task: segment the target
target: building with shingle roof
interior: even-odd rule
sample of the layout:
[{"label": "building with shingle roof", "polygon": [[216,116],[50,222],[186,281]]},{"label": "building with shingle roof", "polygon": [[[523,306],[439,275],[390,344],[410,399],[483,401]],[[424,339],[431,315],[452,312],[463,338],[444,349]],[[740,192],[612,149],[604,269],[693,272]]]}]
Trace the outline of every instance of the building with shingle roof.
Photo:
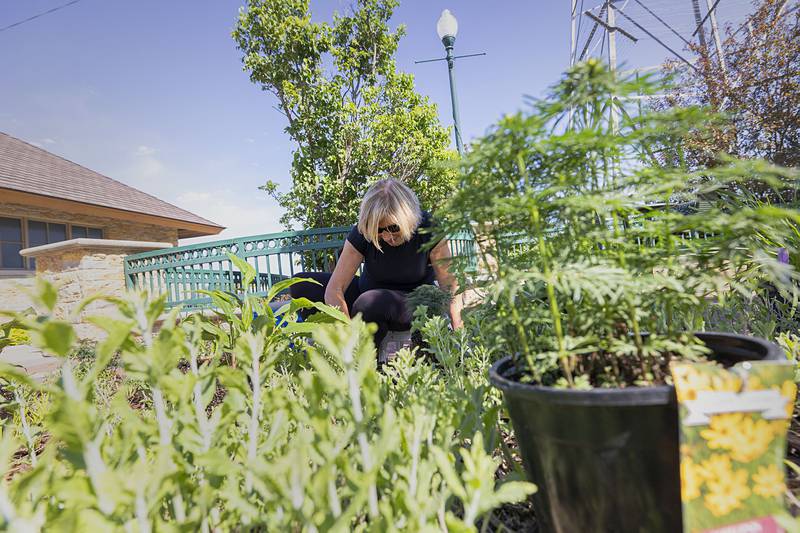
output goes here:
[{"label": "building with shingle roof", "polygon": [[218,234],[224,227],[141,191],[0,131],[0,276],[19,275],[33,270],[33,260],[19,255],[20,250],[71,239],[86,238],[177,243],[177,239]]}]

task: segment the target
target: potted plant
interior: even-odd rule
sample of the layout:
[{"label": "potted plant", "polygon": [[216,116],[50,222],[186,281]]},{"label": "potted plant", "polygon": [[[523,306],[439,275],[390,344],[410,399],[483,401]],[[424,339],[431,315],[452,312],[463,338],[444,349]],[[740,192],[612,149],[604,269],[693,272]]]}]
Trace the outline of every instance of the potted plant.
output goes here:
[{"label": "potted plant", "polygon": [[782,358],[778,347],[762,339],[732,334],[701,333],[709,309],[723,304],[732,292],[747,293],[767,278],[783,291],[791,291],[796,273],[759,244],[764,234],[781,243],[799,219],[797,212],[774,205],[747,203],[742,184],[758,182],[778,190],[796,186],[797,174],[762,162],[721,159],[716,168],[693,168],[681,151],[682,140],[714,135],[719,123],[701,109],[638,110],[639,97],[658,90],[651,80],[621,80],[599,62],[592,61],[574,66],[545,100],[533,102],[533,112],[507,116],[475,146],[462,165],[461,182],[439,217],[442,234],[473,227],[483,257],[485,305],[491,307],[482,342],[503,347],[507,355],[490,369],[491,382],[503,391],[527,473],[539,487],[534,506],[546,531],[681,531],[677,406],[669,370],[670,361],[711,359],[727,365],[740,360]]}]

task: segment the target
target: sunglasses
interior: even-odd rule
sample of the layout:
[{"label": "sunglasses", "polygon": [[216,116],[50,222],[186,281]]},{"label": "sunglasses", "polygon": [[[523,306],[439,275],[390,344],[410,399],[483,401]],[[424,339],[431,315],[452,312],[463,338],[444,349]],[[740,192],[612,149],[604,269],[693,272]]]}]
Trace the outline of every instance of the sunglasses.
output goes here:
[{"label": "sunglasses", "polygon": [[390,232],[391,233],[396,233],[400,232],[400,226],[396,224],[392,224],[385,227],[378,227],[378,234],[382,233],[386,231]]}]

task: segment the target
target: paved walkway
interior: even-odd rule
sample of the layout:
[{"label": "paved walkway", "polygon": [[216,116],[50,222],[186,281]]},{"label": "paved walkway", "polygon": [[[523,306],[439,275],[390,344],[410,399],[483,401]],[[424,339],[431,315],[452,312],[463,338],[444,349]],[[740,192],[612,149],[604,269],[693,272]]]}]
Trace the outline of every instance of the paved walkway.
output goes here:
[{"label": "paved walkway", "polygon": [[0,362],[8,363],[22,368],[35,380],[40,381],[60,368],[61,362],[59,358],[47,355],[40,350],[31,346],[22,345],[20,346],[11,346],[4,348],[0,354]]}]

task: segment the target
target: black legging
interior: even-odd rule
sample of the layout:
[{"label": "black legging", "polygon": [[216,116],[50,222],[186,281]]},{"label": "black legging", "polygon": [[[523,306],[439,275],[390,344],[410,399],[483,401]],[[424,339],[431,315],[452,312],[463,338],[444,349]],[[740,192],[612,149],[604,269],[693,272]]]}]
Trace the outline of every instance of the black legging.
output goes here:
[{"label": "black legging", "polygon": [[[400,331],[410,329],[412,318],[406,304],[406,292],[387,289],[372,289],[361,293],[358,284],[358,279],[354,278],[345,291],[344,298],[352,317],[361,312],[364,321],[377,324],[378,329],[374,336],[376,348],[380,349],[380,345],[389,330]],[[299,298],[303,297],[316,302],[324,302],[324,295],[327,284],[331,277],[331,273],[307,272],[295,274],[295,278],[311,278],[322,285],[305,282],[292,285],[289,290],[292,298]],[[304,319],[314,313],[313,309],[300,311]]]}]

